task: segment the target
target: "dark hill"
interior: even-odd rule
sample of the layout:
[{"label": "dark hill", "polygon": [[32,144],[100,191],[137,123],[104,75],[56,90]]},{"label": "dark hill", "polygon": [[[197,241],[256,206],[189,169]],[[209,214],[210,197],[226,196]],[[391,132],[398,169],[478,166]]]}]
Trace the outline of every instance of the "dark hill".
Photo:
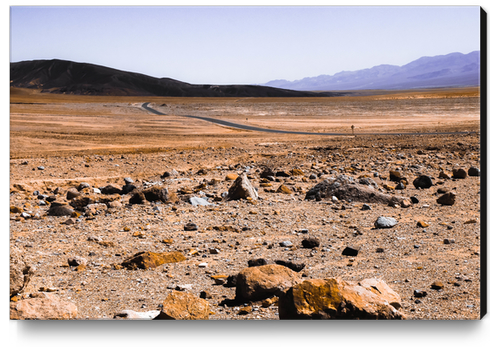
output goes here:
[{"label": "dark hill", "polygon": [[39,60],[10,63],[10,87],[41,89],[44,92],[83,95],[130,96],[165,96],[208,97],[299,97],[322,96],[335,96],[341,94],[325,92],[320,93],[288,90],[273,87],[250,85],[194,85],[167,78],[157,78],[137,73],[128,72],[92,64],[67,61],[54,59],[55,60]]}]

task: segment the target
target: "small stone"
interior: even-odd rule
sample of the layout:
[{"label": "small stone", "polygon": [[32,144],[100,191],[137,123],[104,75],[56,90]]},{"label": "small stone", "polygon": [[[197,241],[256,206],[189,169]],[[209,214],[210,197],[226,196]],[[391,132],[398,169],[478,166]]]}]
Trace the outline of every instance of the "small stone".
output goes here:
[{"label": "small stone", "polygon": [[296,272],[300,272],[306,265],[302,263],[298,264],[290,261],[276,260],[275,262],[276,264],[284,266]]},{"label": "small stone", "polygon": [[315,238],[306,238],[302,240],[302,245],[304,248],[308,248],[310,249],[315,248],[320,246],[320,242],[319,239]]},{"label": "small stone", "polygon": [[390,228],[394,227],[397,223],[396,219],[391,217],[384,217],[380,216],[382,217],[378,217],[378,219],[374,222],[375,228]]},{"label": "small stone", "polygon": [[248,266],[251,267],[260,266],[269,264],[269,263],[266,259],[260,258],[258,259],[254,259],[248,260]]},{"label": "small stone", "polygon": [[342,251],[342,255],[347,256],[357,256],[360,250],[355,248],[348,246]]},{"label": "small stone", "polygon": [[444,245],[445,244],[448,244],[455,243],[455,240],[453,239],[447,239],[447,238],[443,240]]},{"label": "small stone", "polygon": [[382,248],[377,248],[376,251],[376,253],[383,253],[384,251],[384,249]]},{"label": "small stone", "polygon": [[419,199],[417,197],[413,196],[411,197],[410,198],[411,202],[414,204],[415,204],[419,203]]},{"label": "small stone", "polygon": [[481,175],[480,173],[480,169],[476,167],[470,167],[470,169],[468,171],[468,175],[471,176],[477,177]]},{"label": "small stone", "polygon": [[456,193],[455,195],[452,191],[441,196],[436,200],[437,202],[438,203],[442,205],[450,205],[448,206],[454,205],[456,197]]},{"label": "small stone", "polygon": [[444,284],[440,281],[436,281],[431,284],[431,289],[438,290],[442,289],[444,288]]},{"label": "small stone", "polygon": [[37,169],[40,170],[45,170],[45,167],[43,166],[38,166]]},{"label": "small stone", "polygon": [[427,292],[425,291],[418,290],[414,290],[414,297],[419,298],[427,296]]},{"label": "small stone", "polygon": [[134,183],[133,179],[129,178],[131,177],[126,177],[125,176],[124,181],[126,185]]},{"label": "small stone", "polygon": [[458,169],[453,169],[452,174],[454,175],[451,177],[459,179],[463,179],[467,177],[467,173],[464,169],[460,168]]},{"label": "small stone", "polygon": [[248,314],[252,312],[252,307],[250,306],[245,306],[240,308],[237,314],[240,315],[244,315]]},{"label": "small stone", "polygon": [[429,226],[429,224],[423,221],[417,221],[417,227],[425,228]]},{"label": "small stone", "polygon": [[367,204],[363,204],[361,208],[362,211],[371,210],[372,210],[371,206],[370,206]]},{"label": "small stone", "polygon": [[236,180],[239,176],[237,174],[233,173],[230,173],[226,175],[225,180],[228,181],[232,181]]},{"label": "small stone", "polygon": [[76,257],[70,258],[68,260],[68,265],[70,266],[74,266],[76,267],[82,265],[86,266],[87,264],[87,260],[84,258],[78,256],[74,256]]},{"label": "small stone", "polygon": [[420,175],[422,176],[418,176],[413,182],[413,186],[414,184],[415,188],[420,188],[425,189],[430,188],[433,184],[432,179],[428,176],[424,175]]},{"label": "small stone", "polygon": [[192,223],[186,223],[188,224],[184,225],[184,231],[196,231],[198,230],[198,226],[196,224]]},{"label": "small stone", "polygon": [[278,244],[282,247],[289,247],[293,246],[293,243],[290,241],[283,241]]}]

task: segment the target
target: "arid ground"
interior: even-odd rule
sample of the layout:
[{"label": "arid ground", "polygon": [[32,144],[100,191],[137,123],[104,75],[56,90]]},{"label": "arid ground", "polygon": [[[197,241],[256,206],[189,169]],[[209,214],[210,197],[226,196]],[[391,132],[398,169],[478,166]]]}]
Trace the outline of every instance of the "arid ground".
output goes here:
[{"label": "arid ground", "polygon": [[[41,93],[25,89],[10,89],[10,250],[36,269],[23,295],[47,290],[78,306],[78,319],[111,319],[122,310],[147,311],[156,310],[171,290],[178,289],[206,298],[213,313],[209,319],[278,319],[277,305],[248,304],[254,308],[249,311],[222,303],[235,297],[235,288],[218,284],[211,276],[236,274],[247,266],[250,259],[282,260],[306,265],[300,273],[304,279],[335,277],[357,281],[366,278],[383,279],[402,299],[401,311],[410,319],[479,319],[480,312],[480,177],[452,178],[453,168],[480,168],[480,96],[478,88],[369,93],[329,98],[196,98],[76,96]],[[90,186],[80,193],[94,196],[93,188],[124,185],[124,178],[132,178],[136,187],[163,186],[176,193],[180,201],[168,203],[129,204],[130,194],[111,195],[110,200],[120,202],[103,209],[68,217],[47,216],[49,204],[44,197],[55,196],[57,201],[66,202],[67,191],[85,182]],[[375,181],[381,192],[419,201],[405,208],[374,203],[366,210],[361,202],[326,199],[322,201],[305,200],[306,192],[325,179],[344,174],[356,179],[367,176]],[[147,270],[127,270],[117,265],[139,251],[181,251],[188,259]],[[246,171],[259,196],[259,201],[228,201],[222,197],[233,182],[225,176]],[[346,133],[340,136],[278,134],[240,130],[185,117],[185,115],[203,116],[265,128],[318,133],[325,132]],[[301,169],[301,174],[266,181],[259,176],[266,166],[275,172]],[[392,217],[399,223],[392,228],[376,229],[373,224],[379,216]],[[427,189],[416,189],[412,182],[420,175],[429,175],[435,184]],[[435,202],[443,191],[456,193],[456,203],[450,207]],[[390,180],[389,171],[398,170],[408,183],[404,189],[395,189],[397,183]],[[68,265],[68,259],[76,256],[86,259],[86,269],[78,271]],[[301,247],[305,237],[317,238],[321,245],[312,249]],[[210,206],[193,206],[188,201],[191,196],[207,198]],[[341,255],[346,245],[360,249],[357,256]],[[164,115],[151,113],[141,107],[146,102]],[[382,135],[393,132],[408,133],[434,133],[430,135]],[[282,184],[291,189],[290,195],[276,192]],[[184,231],[186,223],[195,223],[198,230]],[[413,295],[415,290],[427,292],[426,296],[418,298]],[[431,289],[433,282],[442,282],[443,288]],[[293,246],[281,247],[282,241],[290,241]],[[441,170],[448,174],[447,179],[440,176]]]}]

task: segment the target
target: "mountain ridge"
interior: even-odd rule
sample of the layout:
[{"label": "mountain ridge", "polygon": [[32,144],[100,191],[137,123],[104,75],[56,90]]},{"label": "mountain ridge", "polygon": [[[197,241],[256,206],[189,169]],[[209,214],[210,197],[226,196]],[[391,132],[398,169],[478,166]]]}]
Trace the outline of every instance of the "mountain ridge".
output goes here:
[{"label": "mountain ridge", "polygon": [[86,95],[131,96],[165,96],[188,97],[306,97],[337,96],[343,94],[326,92],[320,93],[282,89],[274,87],[255,85],[200,85],[183,82],[169,78],[158,78],[138,73],[125,71],[94,64],[55,59],[49,60],[35,60],[10,63],[10,87],[39,89],[43,92],[63,94]]},{"label": "mountain ridge", "polygon": [[352,71],[342,71],[333,75],[320,75],[313,77],[306,77],[300,80],[290,81],[283,79],[269,81],[260,85],[297,90],[350,90],[373,89],[401,89],[447,87],[468,86],[476,86],[480,84],[480,51],[474,51],[467,54],[457,52],[430,57],[426,56],[417,59],[407,64],[401,66],[386,64],[377,65],[371,68]]}]

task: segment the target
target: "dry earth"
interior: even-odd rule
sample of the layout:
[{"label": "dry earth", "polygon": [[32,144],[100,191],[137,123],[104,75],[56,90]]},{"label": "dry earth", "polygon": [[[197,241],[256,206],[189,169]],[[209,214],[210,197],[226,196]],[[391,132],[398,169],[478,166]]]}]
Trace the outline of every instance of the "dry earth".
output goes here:
[{"label": "dry earth", "polygon": [[[387,93],[336,98],[290,99],[253,99],[96,97],[43,94],[11,89],[10,137],[10,205],[17,208],[10,215],[10,253],[21,254],[36,270],[24,293],[31,293],[48,290],[78,306],[79,319],[109,319],[122,310],[146,311],[157,310],[170,291],[176,288],[198,296],[205,291],[213,313],[209,319],[278,319],[277,305],[262,307],[261,303],[253,303],[251,312],[222,303],[235,298],[235,288],[216,284],[213,275],[234,275],[246,267],[250,259],[283,260],[306,265],[300,273],[304,279],[340,277],[345,280],[382,279],[402,297],[402,311],[408,319],[478,319],[480,315],[480,177],[469,176],[463,179],[439,178],[440,171],[480,166],[479,93],[477,89]],[[130,193],[115,199],[122,203],[103,211],[71,218],[47,216],[48,204],[36,194],[56,197],[56,201],[66,201],[66,191],[86,181],[91,187],[83,192],[94,196],[92,189],[113,185],[122,186],[129,176],[137,187],[158,185],[177,193],[180,202],[167,204],[159,203],[129,204]],[[356,179],[365,175],[375,181],[382,192],[408,198],[415,197],[420,201],[405,208],[368,203],[372,210],[363,210],[361,201],[305,201],[306,192],[324,179],[344,174]],[[353,123],[357,136],[334,137],[266,134],[227,128],[180,115],[201,115],[262,127],[318,132],[350,132]],[[181,251],[188,259],[147,270],[126,270],[116,266],[139,251]],[[258,191],[259,201],[227,201],[220,198],[233,182],[225,179],[228,174],[246,172]],[[393,131],[415,132],[473,131],[469,133],[449,135],[360,136],[361,132],[389,132]],[[264,185],[259,175],[266,166],[280,172],[301,169],[303,174],[286,178],[278,177]],[[450,207],[436,203],[441,188],[456,194],[456,203]],[[394,228],[376,229],[373,224],[379,216],[394,217],[399,222]],[[435,185],[428,189],[416,189],[412,183],[419,174],[430,175]],[[394,190],[397,183],[389,180],[389,172],[398,169],[407,180],[406,189]],[[87,259],[86,269],[78,271],[68,265],[68,259],[76,256]],[[209,198],[210,206],[193,206],[185,200],[192,196]],[[313,249],[303,248],[301,241],[307,237],[317,238],[321,245]],[[167,115],[161,116],[149,113],[140,107],[145,102]],[[341,254],[347,245],[361,250],[356,257]],[[281,183],[291,188],[292,194],[275,193]],[[187,223],[197,224],[197,231],[183,231]],[[414,298],[415,290],[428,292],[426,297]],[[162,178],[163,172],[177,170],[177,175]],[[443,289],[431,289],[431,283],[441,281]],[[290,241],[293,246],[281,247],[282,241]],[[428,223],[425,227],[416,226],[418,221]]]}]

